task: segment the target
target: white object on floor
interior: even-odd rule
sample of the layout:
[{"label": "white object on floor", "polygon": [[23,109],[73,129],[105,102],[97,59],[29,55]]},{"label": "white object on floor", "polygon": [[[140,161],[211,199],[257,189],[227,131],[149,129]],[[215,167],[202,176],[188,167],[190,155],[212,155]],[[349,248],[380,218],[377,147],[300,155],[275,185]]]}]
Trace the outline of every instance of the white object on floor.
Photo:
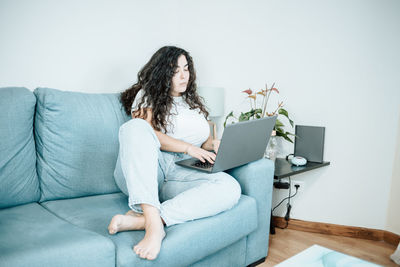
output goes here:
[{"label": "white object on floor", "polygon": [[341,253],[335,251],[318,245],[314,245],[277,265],[274,267],[329,267],[333,266],[338,267],[376,267],[380,266],[373,263],[368,262],[355,257],[351,256]]},{"label": "white object on floor", "polygon": [[400,242],[396,250],[390,257],[396,264],[400,265]]}]

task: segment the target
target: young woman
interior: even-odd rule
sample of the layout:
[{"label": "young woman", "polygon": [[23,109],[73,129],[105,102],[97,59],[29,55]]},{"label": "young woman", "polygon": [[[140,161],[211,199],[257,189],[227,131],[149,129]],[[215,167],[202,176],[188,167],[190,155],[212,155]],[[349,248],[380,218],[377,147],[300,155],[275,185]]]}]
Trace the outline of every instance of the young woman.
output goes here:
[{"label": "young woman", "polygon": [[110,234],[130,230],[145,230],[145,236],[133,249],[138,256],[150,260],[155,259],[160,251],[162,241],[165,236],[164,227],[214,215],[231,208],[238,202],[241,192],[240,186],[234,178],[223,172],[210,174],[176,165],[175,161],[194,156],[203,162],[207,161],[213,163],[216,155],[208,150],[218,151],[219,141],[213,140],[207,120],[208,114],[196,91],[195,74],[192,58],[185,50],[168,45],[158,50],[138,74],[138,82],[121,94],[121,100],[126,112],[134,118],[120,127],[119,136],[120,148],[114,176],[117,184],[128,197],[130,210],[124,215],[118,214],[113,217],[108,228]]}]

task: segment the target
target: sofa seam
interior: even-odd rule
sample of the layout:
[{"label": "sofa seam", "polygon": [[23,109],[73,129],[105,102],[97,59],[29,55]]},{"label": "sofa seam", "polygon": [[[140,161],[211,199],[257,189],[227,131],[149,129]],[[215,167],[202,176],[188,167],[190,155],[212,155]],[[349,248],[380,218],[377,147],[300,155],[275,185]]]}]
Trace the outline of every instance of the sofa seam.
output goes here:
[{"label": "sofa seam", "polygon": [[63,221],[80,229],[83,230],[87,231],[101,237],[103,237],[109,241],[110,241],[114,248],[114,252],[116,252],[116,247],[114,243],[111,239],[96,232],[85,228],[83,228],[71,222],[60,216],[52,211],[47,207],[43,205],[40,203],[38,203],[40,206],[53,215]]},{"label": "sofa seam", "polygon": [[35,104],[33,120],[33,137],[35,148],[35,153],[36,159],[35,166],[38,184],[39,190],[39,195],[37,203],[40,204],[41,197],[42,193],[42,187],[40,179],[38,164],[38,149],[36,136],[35,131],[36,133],[36,122],[38,103],[39,103],[37,95],[33,92],[33,94],[35,98]]}]

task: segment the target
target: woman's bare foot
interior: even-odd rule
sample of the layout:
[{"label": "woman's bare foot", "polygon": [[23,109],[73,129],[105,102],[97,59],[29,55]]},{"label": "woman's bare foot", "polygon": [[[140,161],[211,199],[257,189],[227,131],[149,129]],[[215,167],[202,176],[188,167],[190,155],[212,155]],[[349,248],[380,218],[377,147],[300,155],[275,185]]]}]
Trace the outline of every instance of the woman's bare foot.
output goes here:
[{"label": "woman's bare foot", "polygon": [[144,230],[145,228],[145,218],[143,215],[136,213],[131,210],[124,215],[120,214],[114,216],[111,221],[108,227],[109,233],[110,234],[112,235],[122,231],[135,230]]},{"label": "woman's bare foot", "polygon": [[159,213],[158,209],[148,205],[142,203],[142,206],[148,206],[147,209],[143,207],[145,219],[145,230],[146,232],[144,237],[133,249],[136,254],[140,257],[145,259],[152,260],[156,259],[160,251],[162,241],[165,236],[164,226]]}]

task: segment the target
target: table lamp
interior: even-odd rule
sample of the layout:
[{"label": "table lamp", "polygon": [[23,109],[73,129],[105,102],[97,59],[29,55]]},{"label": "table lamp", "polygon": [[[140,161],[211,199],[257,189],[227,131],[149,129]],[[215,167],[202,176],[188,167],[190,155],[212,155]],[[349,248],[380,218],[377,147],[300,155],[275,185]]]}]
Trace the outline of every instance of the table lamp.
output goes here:
[{"label": "table lamp", "polygon": [[224,88],[218,87],[198,87],[197,91],[200,96],[204,98],[206,107],[208,108],[210,118],[211,117],[220,117],[224,115]]}]

